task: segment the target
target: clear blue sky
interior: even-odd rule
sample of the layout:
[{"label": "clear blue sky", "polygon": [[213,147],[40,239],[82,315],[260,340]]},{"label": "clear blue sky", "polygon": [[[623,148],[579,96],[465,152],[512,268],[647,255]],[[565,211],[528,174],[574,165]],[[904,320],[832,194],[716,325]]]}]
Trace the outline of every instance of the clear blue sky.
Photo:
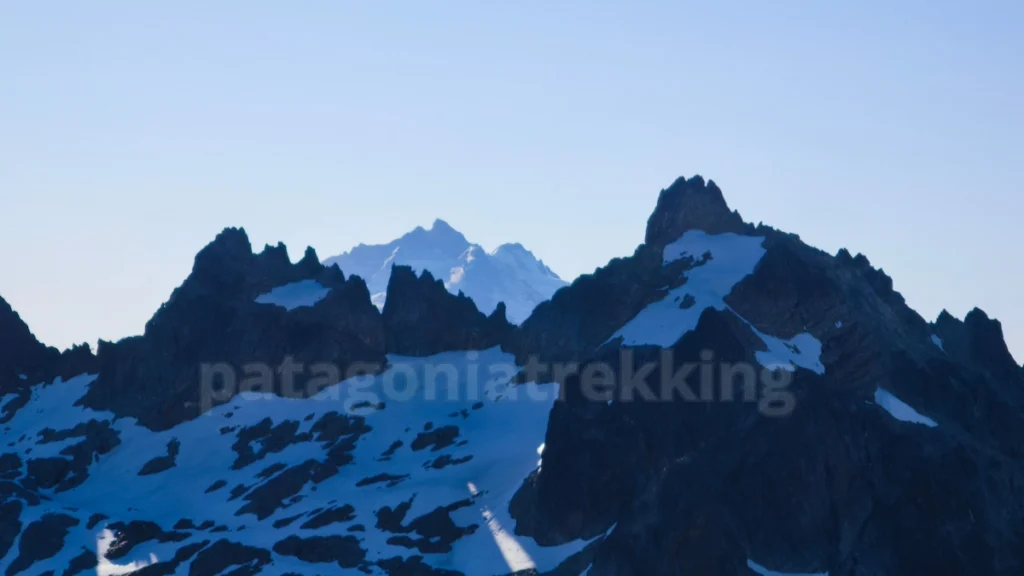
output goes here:
[{"label": "clear blue sky", "polygon": [[193,255],[225,225],[242,225],[256,244],[285,241],[294,258],[309,244],[324,258],[360,242],[381,242],[440,216],[484,247],[520,240],[568,279],[635,248],[659,191],[679,175],[699,173],[716,180],[747,220],[768,222],[832,253],[842,246],[864,253],[894,276],[896,288],[929,320],[945,307],[959,317],[976,304],[1001,320],[1018,361],[1024,361],[1020,220],[1024,206],[1024,5],[1019,1],[712,2],[162,2],[49,3],[24,0],[0,4],[0,292],[44,340],[58,346],[140,333],[145,322],[190,270]]}]

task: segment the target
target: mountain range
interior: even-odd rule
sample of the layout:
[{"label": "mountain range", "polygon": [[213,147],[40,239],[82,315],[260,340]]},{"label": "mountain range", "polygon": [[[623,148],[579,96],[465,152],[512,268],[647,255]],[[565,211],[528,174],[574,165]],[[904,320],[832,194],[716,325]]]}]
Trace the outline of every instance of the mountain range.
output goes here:
[{"label": "mountain range", "polygon": [[516,325],[526,319],[537,304],[550,298],[555,291],[568,284],[519,243],[502,244],[489,253],[478,245],[469,243],[464,236],[439,218],[428,230],[420,227],[387,244],[373,245],[362,244],[342,254],[324,260],[325,265],[336,265],[346,273],[359,276],[365,280],[374,303],[382,309],[392,268],[396,265],[410,266],[417,273],[425,271],[442,280],[449,291],[456,294],[461,292],[472,298],[478,309],[488,314],[494,311],[500,301],[505,303],[507,319]]},{"label": "mountain range", "polygon": [[[0,565],[3,574],[384,574],[390,576],[551,576],[1024,574],[1024,370],[1006,348],[1000,323],[976,308],[960,320],[944,312],[931,322],[910,309],[885,272],[844,249],[832,255],[807,245],[796,235],[743,221],[712,180],[679,178],[659,193],[641,246],[542,298],[512,294],[533,311],[511,322],[508,305],[485,299],[517,290],[507,278],[554,287],[558,277],[515,246],[486,255],[441,221],[384,246],[362,246],[324,264],[311,247],[297,263],[281,243],[255,252],[244,230],[227,228],[197,255],[191,272],[136,337],[58,351],[39,342],[6,301],[0,300]],[[474,281],[488,288],[469,296]]]}]

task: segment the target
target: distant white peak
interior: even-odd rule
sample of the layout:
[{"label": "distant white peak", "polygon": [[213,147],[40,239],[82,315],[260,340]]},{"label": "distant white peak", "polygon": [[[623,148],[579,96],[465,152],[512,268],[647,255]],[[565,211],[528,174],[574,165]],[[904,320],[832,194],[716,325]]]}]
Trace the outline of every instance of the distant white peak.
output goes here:
[{"label": "distant white peak", "polygon": [[440,244],[445,248],[460,251],[470,244],[463,234],[456,230],[445,221],[440,219],[436,219],[428,230],[420,226],[398,240],[399,243],[403,240],[421,240],[426,241],[432,244]]},{"label": "distant white peak", "polygon": [[451,226],[443,219],[438,218],[434,220],[431,226],[431,231],[444,232],[449,232],[459,234],[461,237],[461,234]]},{"label": "distant white peak", "polygon": [[558,278],[558,276],[529,250],[519,243],[507,243],[499,246],[489,254],[490,256],[512,265],[519,266]]},{"label": "distant white peak", "polygon": [[517,241],[516,243],[506,243],[499,246],[491,253],[492,255],[501,253],[505,253],[517,255],[525,255],[534,258],[533,254]]},{"label": "distant white peak", "polygon": [[489,314],[495,310],[499,301],[506,304],[506,318],[513,323],[519,323],[526,319],[537,304],[550,298],[556,290],[567,284],[520,243],[503,244],[489,253],[479,245],[471,243],[443,219],[436,219],[429,229],[421,226],[386,244],[358,246],[347,252],[327,260],[327,264],[337,264],[346,275],[359,275],[365,280],[375,305],[382,306],[393,265],[408,265],[418,274],[428,271],[436,278],[443,280],[448,291],[454,294],[462,292],[471,298],[482,313]]}]

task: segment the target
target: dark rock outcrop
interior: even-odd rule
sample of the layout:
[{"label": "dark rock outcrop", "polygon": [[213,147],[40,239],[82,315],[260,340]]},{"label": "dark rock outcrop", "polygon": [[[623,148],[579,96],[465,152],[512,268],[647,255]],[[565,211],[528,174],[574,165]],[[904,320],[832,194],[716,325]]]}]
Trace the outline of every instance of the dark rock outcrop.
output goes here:
[{"label": "dark rock outcrop", "polygon": [[164,543],[169,542],[179,542],[188,538],[189,534],[185,532],[166,532],[157,524],[153,522],[136,520],[127,523],[117,522],[109,524],[108,528],[114,532],[115,538],[108,549],[105,557],[111,560],[116,560],[125,557],[137,546],[146,542],[153,541]]},{"label": "dark rock outcrop", "polygon": [[21,532],[22,526],[20,519],[21,512],[23,508],[22,502],[12,498],[11,500],[0,502],[0,558],[5,557]]},{"label": "dark rock outcrop", "polygon": [[409,266],[395,266],[391,273],[383,315],[389,353],[416,356],[425,356],[451,350],[481,350],[506,343],[515,328],[505,319],[505,308],[500,304],[489,317],[479,311],[471,299],[462,294],[454,295],[448,292],[441,280],[437,280],[426,270],[419,277]]},{"label": "dark rock outcrop", "polygon": [[[679,574],[750,574],[749,560],[779,572],[863,576],[870,574],[1024,574],[1024,371],[1007,349],[999,322],[974,309],[961,321],[945,312],[931,325],[906,305],[889,275],[844,249],[833,256],[808,246],[795,235],[744,223],[712,181],[680,178],[660,195],[642,246],[558,292],[518,328],[506,322],[503,305],[485,317],[468,297],[451,294],[429,274],[395,266],[382,314],[372,305],[363,280],[321,265],[312,249],[292,265],[282,244],[254,255],[243,230],[228,229],[197,255],[193,271],[137,337],[102,345],[96,357],[84,346],[60,353],[39,343],[6,302],[0,300],[0,392],[13,395],[0,424],[27,403],[32,387],[84,373],[100,374],[81,403],[160,430],[197,416],[259,381],[258,391],[306,397],[350,374],[381,370],[387,353],[415,356],[500,346],[520,360],[582,364],[562,378],[563,396],[551,409],[541,467],[528,478],[510,503],[516,531],[546,545],[595,538],[589,548],[552,572],[557,575],[644,576]],[[236,514],[301,531],[331,527],[357,534],[367,529],[352,507],[333,501],[313,510],[278,515],[353,461],[356,442],[371,429],[364,418],[329,411],[316,420],[279,419],[221,427],[220,435],[234,435],[235,471],[251,467],[252,479],[232,480]],[[11,575],[59,552],[76,518],[52,513],[23,526],[22,511],[84,481],[92,463],[121,441],[110,422],[91,420],[66,430],[42,430],[40,443],[72,441],[55,457],[0,453],[0,558],[19,541]],[[613,335],[640,311],[689,281],[688,273],[708,260],[690,257],[664,263],[663,248],[688,231],[759,236],[765,254],[717,307],[703,309],[695,327],[667,346],[626,346]],[[457,525],[451,513],[475,503],[466,499],[407,520],[413,499],[376,510],[376,529],[389,533],[387,542],[423,554],[444,554],[478,525]],[[309,562],[398,575],[451,575],[414,556],[368,562],[358,534],[284,538],[272,546],[277,554]],[[192,542],[139,574],[167,574],[192,557],[192,574],[254,574],[273,560],[271,552],[245,542]],[[410,438],[394,441],[378,459],[419,452],[429,473],[470,460],[439,452],[462,441],[458,426],[430,424]],[[143,541],[181,542],[195,531],[228,532],[227,525],[182,520],[170,532],[145,521],[107,524],[118,535],[107,557],[122,558]],[[821,343],[821,368],[767,369],[760,361],[769,344],[806,335]],[[300,281],[314,281],[328,291],[321,301],[293,309],[256,302],[268,290]],[[639,378],[614,381],[608,398],[595,398],[581,374],[597,366]],[[297,443],[319,443],[325,454],[296,462],[261,461]],[[883,389],[926,418],[929,425],[901,420],[876,400]],[[224,365],[239,386],[204,390],[202,365]],[[335,373],[303,370],[283,387],[272,371],[287,363],[333,365]],[[142,467],[141,474],[158,473],[175,464],[176,444]],[[404,475],[384,473],[352,481],[357,486],[402,483]],[[270,385],[252,375],[253,364],[271,367]],[[699,303],[692,295],[678,304],[688,310]],[[787,351],[801,354],[797,343],[781,342]],[[471,412],[449,413],[458,423]],[[206,492],[228,488],[222,479]],[[83,554],[74,565],[90,569]]]},{"label": "dark rock outcrop", "polygon": [[693,262],[683,258],[663,267],[662,251],[642,244],[631,257],[614,259],[592,274],[580,276],[570,286],[558,291],[550,301],[541,303],[521,326],[513,347],[518,361],[525,365],[532,357],[543,363],[556,362],[583,361],[592,355],[622,326],[649,304],[664,297],[668,290],[684,282],[682,274]]},{"label": "dark rock outcrop", "polygon": [[[645,365],[655,366],[644,383],[658,394],[664,367],[673,375],[686,364],[701,364],[703,352],[712,351],[710,395],[702,394],[703,376],[688,380],[691,389],[670,400],[596,401],[584,394],[579,376],[566,379],[565,398],[553,407],[546,436],[543,468],[528,479],[511,504],[517,531],[549,544],[597,536],[616,526],[596,552],[592,575],[746,574],[748,558],[782,573],[879,574],[1013,574],[1024,570],[1024,502],[1018,495],[1024,478],[1024,383],[1019,366],[1006,349],[999,324],[976,310],[961,322],[945,313],[931,326],[907,306],[888,275],[843,249],[835,258],[805,245],[795,236],[742,223],[724,204],[716,187],[691,178],[664,191],[648,227],[647,243],[633,254],[562,290],[522,325],[523,338],[561,356],[610,366],[615,374],[636,373]],[[645,346],[626,349],[605,340],[647,302],[659,299],[656,284],[669,282],[660,260],[660,249],[689,229],[763,236],[766,252],[755,268],[726,298],[727,310],[705,310],[695,328],[666,350]],[[822,343],[823,375],[797,367],[784,388],[769,390],[762,374],[749,401],[742,400],[743,388],[733,388],[732,401],[724,401],[724,366],[759,366],[756,355],[765,346],[751,328],[782,339],[808,332]],[[874,402],[881,387],[938,423],[934,428],[899,420]],[[791,410],[775,416],[761,409],[771,392],[788,394]],[[555,310],[591,310],[590,329],[572,333],[585,323]],[[606,280],[615,268],[629,271],[619,280]],[[602,297],[616,303],[606,306],[587,304]],[[607,307],[626,317],[608,321]],[[618,289],[632,297],[611,299]]]},{"label": "dark rock outcrop", "polygon": [[19,315],[12,308],[7,301],[0,297],[0,397],[10,394],[17,395],[0,407],[0,424],[8,422],[29,401],[31,385],[54,382],[58,377],[65,381],[82,374],[95,373],[98,365],[95,357],[87,344],[78,345],[62,352],[39,342]]},{"label": "dark rock outcrop", "polygon": [[72,576],[76,574],[85,573],[95,568],[98,564],[98,560],[96,552],[83,548],[81,552],[70,561],[68,566],[61,576]]},{"label": "dark rock outcrop", "polygon": [[90,420],[79,424],[70,429],[57,431],[48,428],[41,431],[37,443],[42,444],[54,442],[62,442],[70,439],[81,438],[78,442],[68,445],[59,452],[62,457],[54,457],[30,459],[26,462],[27,472],[22,482],[28,490],[51,489],[61,492],[75,487],[81,484],[88,478],[89,468],[97,457],[108,453],[120,444],[121,440],[117,432],[108,421]]},{"label": "dark rock outcrop", "polygon": [[12,576],[22,572],[32,566],[37,562],[50,558],[60,552],[64,545],[64,541],[71,527],[79,525],[79,520],[63,514],[47,514],[30,524],[25,528],[19,543],[18,555],[6,570],[6,576]]},{"label": "dark rock outcrop", "polygon": [[744,222],[738,212],[730,210],[721,191],[713,181],[705,181],[700,175],[689,178],[680,177],[669,188],[662,190],[659,195],[656,208],[648,220],[645,236],[645,244],[659,249],[678,238],[684,233],[690,230],[701,230],[709,234],[736,233],[749,232],[753,228]]},{"label": "dark rock outcrop", "polygon": [[[289,263],[284,245],[266,248],[261,254],[253,254],[246,233],[240,229],[227,229],[197,255],[192,273],[147,324],[143,335],[122,340],[116,344],[102,343],[99,350],[99,377],[82,401],[85,406],[139,419],[139,423],[156,430],[166,429],[231,399],[239,391],[253,391],[305,397],[341,380],[353,365],[381,367],[384,363],[384,337],[379,311],[371,304],[364,282],[356,277],[346,279],[336,267],[322,267],[311,250],[296,264]],[[256,302],[257,297],[277,287],[305,280],[314,280],[330,292],[314,305],[292,309]],[[287,380],[278,370],[288,363],[290,367]]]},{"label": "dark rock outcrop", "polygon": [[138,473],[138,475],[143,476],[155,474],[165,471],[175,466],[177,454],[180,448],[180,442],[173,438],[167,445],[167,452],[165,455],[153,458],[145,463]]},{"label": "dark rock outcrop", "polygon": [[271,553],[264,549],[226,540],[219,540],[213,544],[201,550],[189,566],[189,576],[198,576],[208,574],[223,574],[227,568],[237,567],[229,573],[238,576],[249,576],[257,574],[272,561]]},{"label": "dark rock outcrop", "polygon": [[366,552],[360,546],[359,540],[353,536],[318,536],[303,538],[296,536],[290,536],[276,543],[273,548],[274,552],[283,556],[291,556],[303,561],[315,564],[332,563],[344,568],[353,568],[359,566],[365,558]]}]

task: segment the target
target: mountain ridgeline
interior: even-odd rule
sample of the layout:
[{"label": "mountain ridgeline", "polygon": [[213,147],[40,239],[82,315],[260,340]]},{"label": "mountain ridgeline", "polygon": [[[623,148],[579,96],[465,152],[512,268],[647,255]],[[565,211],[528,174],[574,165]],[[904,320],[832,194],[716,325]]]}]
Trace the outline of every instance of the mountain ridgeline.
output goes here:
[{"label": "mountain ridgeline", "polygon": [[[6,302],[0,299],[0,418],[6,447],[0,447],[0,568],[13,575],[32,567],[66,570],[71,558],[82,571],[138,557],[140,574],[263,573],[377,573],[398,576],[532,574],[607,576],[821,574],[852,576],[904,574],[1024,574],[1024,371],[1007,349],[999,322],[976,309],[960,320],[944,312],[931,323],[909,308],[885,272],[843,249],[833,256],[807,245],[796,235],[744,222],[712,180],[679,178],[659,195],[641,246],[556,291],[514,322],[501,302],[481,306],[423,263],[474,248],[446,224],[435,223],[429,252],[409,263],[378,267],[410,244],[357,248],[348,255],[357,270],[345,269],[345,256],[322,264],[311,248],[294,264],[281,244],[255,254],[243,229],[226,229],[197,255],[192,272],[136,337],[58,352],[41,344]],[[322,363],[379,380],[402,359],[453,358],[467,350],[524,368],[509,384],[513,390],[545,382],[526,373],[528,364],[573,365],[575,370],[544,376],[560,385],[560,397],[541,405],[488,397],[454,406],[386,401],[359,411],[327,410],[323,395],[348,393],[308,372],[297,373],[282,403],[244,401],[244,390],[204,398],[199,367]],[[171,502],[115,505],[103,486],[126,475],[132,480],[118,490],[144,499],[163,473],[178,480],[163,496]],[[671,398],[661,395],[657,376],[687,371],[729,388],[674,387]],[[734,384],[730,366],[752,366],[776,387],[762,393]],[[613,381],[606,399],[594,399],[587,368],[645,377]],[[40,424],[26,419],[35,406],[81,415],[81,422]],[[547,272],[511,245],[490,258]],[[80,553],[78,541],[95,543],[100,528],[115,543]],[[543,441],[541,466],[528,442]],[[754,401],[732,401],[750,391]]]},{"label": "mountain ridgeline", "polygon": [[335,264],[348,274],[361,276],[367,284],[375,304],[382,307],[387,296],[390,274],[395,265],[408,266],[418,273],[429,272],[454,294],[463,293],[472,298],[477,308],[490,315],[500,304],[504,304],[507,320],[517,324],[526,319],[537,304],[550,298],[552,294],[567,283],[519,243],[502,244],[490,253],[470,241],[440,218],[428,230],[420,227],[387,244],[373,245],[362,244],[343,254],[326,259],[325,265]]}]

